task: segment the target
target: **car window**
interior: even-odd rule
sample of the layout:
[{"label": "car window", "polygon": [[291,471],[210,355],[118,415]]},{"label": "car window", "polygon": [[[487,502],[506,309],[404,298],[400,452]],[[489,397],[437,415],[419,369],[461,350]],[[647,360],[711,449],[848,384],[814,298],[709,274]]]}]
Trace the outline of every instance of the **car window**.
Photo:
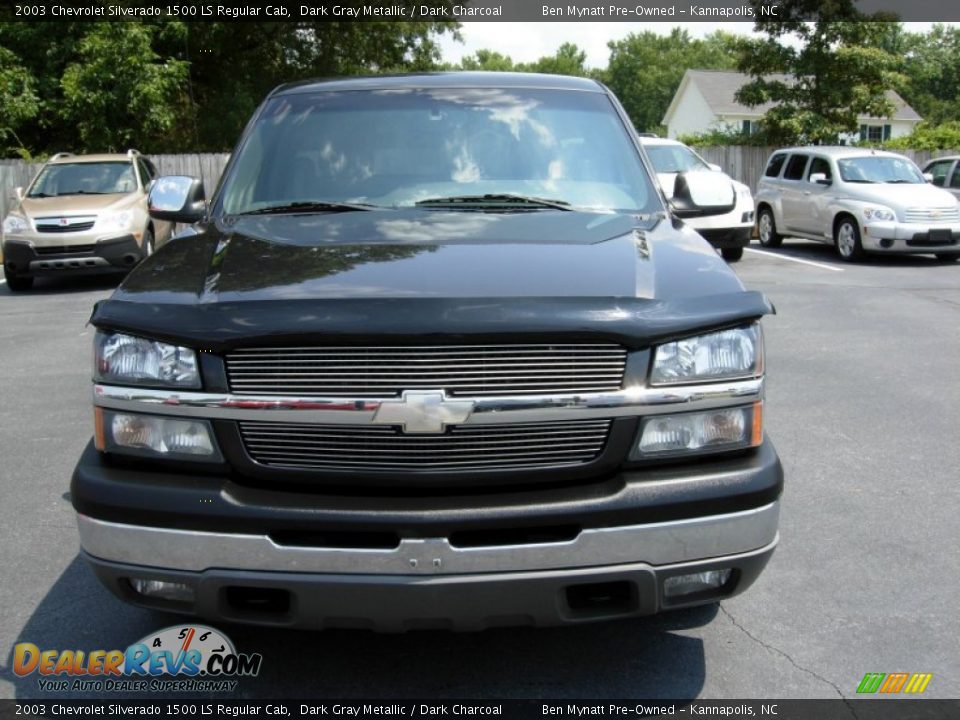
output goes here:
[{"label": "car window", "polygon": [[933,176],[932,184],[939,187],[944,187],[946,184],[947,176],[953,161],[949,160],[941,160],[933,163],[927,167],[926,172]]},{"label": "car window", "polygon": [[767,177],[778,177],[787,155],[784,153],[773,154],[768,163],[764,175]]},{"label": "car window", "polygon": [[156,171],[152,168],[152,164],[148,161],[141,157],[138,160],[138,166],[142,184],[145,187],[153,180],[156,175]]},{"label": "car window", "polygon": [[687,147],[680,144],[645,144],[644,147],[657,173],[679,173],[694,170],[709,170],[709,165]]},{"label": "car window", "polygon": [[949,185],[950,188],[956,189],[960,189],[960,162],[957,163],[953,171]]},{"label": "car window", "polygon": [[813,157],[810,163],[808,172],[807,173],[807,179],[808,181],[813,174],[818,173],[824,174],[828,180],[832,180],[832,175],[829,161],[825,158],[819,157]]},{"label": "car window", "polygon": [[629,133],[607,96],[601,93],[513,88],[396,89],[388,91],[306,92],[284,94],[269,99],[233,161],[215,212],[243,213],[278,204],[314,200],[367,203],[384,207],[409,207],[426,199],[499,194],[514,194],[559,200],[583,209],[653,212],[661,205]]},{"label": "car window", "polygon": [[804,176],[804,172],[807,162],[808,156],[803,154],[795,154],[790,157],[784,172],[784,178],[792,180],[801,180]]},{"label": "car window", "polygon": [[62,163],[44,166],[28,193],[28,197],[50,197],[64,195],[129,193],[137,188],[132,164],[128,161],[96,162]]},{"label": "car window", "polygon": [[849,158],[838,160],[837,164],[840,175],[844,182],[858,183],[924,184],[925,180],[919,170],[911,161],[904,157],[892,156],[868,155],[866,156]]}]

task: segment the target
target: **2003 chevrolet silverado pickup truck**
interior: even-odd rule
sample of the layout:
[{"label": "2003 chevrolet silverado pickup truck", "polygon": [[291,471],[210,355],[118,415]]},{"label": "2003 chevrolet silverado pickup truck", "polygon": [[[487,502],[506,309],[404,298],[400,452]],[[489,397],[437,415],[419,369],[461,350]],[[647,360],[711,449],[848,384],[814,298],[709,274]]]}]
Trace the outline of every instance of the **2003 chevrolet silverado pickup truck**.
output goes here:
[{"label": "2003 chevrolet silverado pickup truck", "polygon": [[181,177],[158,178],[149,197],[152,215],[192,226],[138,266],[95,312],[94,439],[80,458],[71,483],[83,555],[108,589],[130,603],[216,619],[297,627],[355,627],[389,631],[433,627],[471,629],[514,624],[568,624],[646,614],[719,600],[748,588],[768,561],[777,543],[782,466],[763,430],[764,359],[760,318],[773,310],[763,295],[747,291],[717,253],[679,218],[728,212],[735,198],[714,173],[680,173],[668,204],[621,106],[606,88],[590,80],[538,75],[456,73],[309,82],[279,87],[257,109],[208,204],[200,181]]}]

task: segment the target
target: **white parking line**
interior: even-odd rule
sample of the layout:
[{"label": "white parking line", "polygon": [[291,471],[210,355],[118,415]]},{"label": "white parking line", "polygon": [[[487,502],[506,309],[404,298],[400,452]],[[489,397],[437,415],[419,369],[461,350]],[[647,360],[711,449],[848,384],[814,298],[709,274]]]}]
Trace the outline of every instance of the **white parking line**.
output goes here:
[{"label": "white parking line", "polygon": [[0,285],[5,284],[6,282],[5,278],[1,278],[3,279],[0,279]]},{"label": "white parking line", "polygon": [[837,272],[843,272],[844,269],[821,263],[802,259],[777,253],[749,248],[744,248],[746,252],[757,254],[774,258],[791,261]]}]

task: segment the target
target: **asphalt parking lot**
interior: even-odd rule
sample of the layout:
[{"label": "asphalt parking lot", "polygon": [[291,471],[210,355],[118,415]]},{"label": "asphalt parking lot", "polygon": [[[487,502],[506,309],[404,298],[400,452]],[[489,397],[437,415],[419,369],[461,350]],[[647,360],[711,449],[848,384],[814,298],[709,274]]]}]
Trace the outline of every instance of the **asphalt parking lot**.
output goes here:
[{"label": "asphalt parking lot", "polygon": [[[469,635],[429,632],[393,636],[351,632],[306,633],[223,626],[240,650],[264,654],[261,676],[242,682],[235,698],[256,697],[835,698],[852,696],[865,672],[933,672],[926,697],[960,697],[960,549],[960,440],[960,264],[939,264],[931,257],[881,258],[858,265],[843,264],[829,247],[796,240],[775,251],[750,250],[735,268],[747,286],[767,293],[779,312],[765,321],[768,375],[766,426],[784,461],[787,483],[781,516],[781,545],[753,589],[719,606],[635,621],[547,630],[499,630]],[[86,324],[93,302],[109,295],[115,281],[99,279],[40,281],[31,293],[14,295],[0,282],[0,499],[0,564],[4,568],[0,592],[0,697],[40,698],[36,676],[18,680],[11,672],[13,644],[28,641],[42,648],[121,649],[176,619],[122,605],[99,586],[77,555],[78,539],[67,492],[72,466],[91,435],[90,385],[91,329]]]}]

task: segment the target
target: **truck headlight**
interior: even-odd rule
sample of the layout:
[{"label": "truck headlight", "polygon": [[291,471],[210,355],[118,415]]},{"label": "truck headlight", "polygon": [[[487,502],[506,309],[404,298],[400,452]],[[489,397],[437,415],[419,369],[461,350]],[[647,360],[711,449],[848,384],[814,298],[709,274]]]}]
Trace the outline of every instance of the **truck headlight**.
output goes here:
[{"label": "truck headlight", "polygon": [[662,385],[760,376],[763,371],[763,356],[762,337],[758,323],[749,326],[702,335],[669,343],[656,347],[650,381],[652,385]]},{"label": "truck headlight", "polygon": [[215,441],[212,429],[208,421],[204,420],[147,415],[115,411],[97,407],[95,411],[95,437],[97,449],[101,451],[165,459],[219,462],[224,461]]},{"label": "truck headlight", "polygon": [[95,368],[94,379],[98,382],[188,388],[197,388],[201,386],[196,354],[192,349],[118,333],[97,331],[95,339]]},{"label": "truck headlight", "polygon": [[104,231],[121,231],[130,229],[133,223],[134,216],[131,210],[102,215],[97,219],[97,229]]},{"label": "truck headlight", "polygon": [[30,231],[30,225],[26,218],[15,214],[9,214],[2,223],[2,230],[5,235]]},{"label": "truck headlight", "polygon": [[896,214],[892,209],[881,206],[876,206],[872,207],[866,207],[863,211],[864,218],[868,221],[892,221],[896,220]]},{"label": "truck headlight", "polygon": [[701,412],[653,416],[644,420],[640,435],[631,454],[632,460],[727,451],[758,446],[762,441],[762,402],[757,402],[749,406],[719,409]]}]

